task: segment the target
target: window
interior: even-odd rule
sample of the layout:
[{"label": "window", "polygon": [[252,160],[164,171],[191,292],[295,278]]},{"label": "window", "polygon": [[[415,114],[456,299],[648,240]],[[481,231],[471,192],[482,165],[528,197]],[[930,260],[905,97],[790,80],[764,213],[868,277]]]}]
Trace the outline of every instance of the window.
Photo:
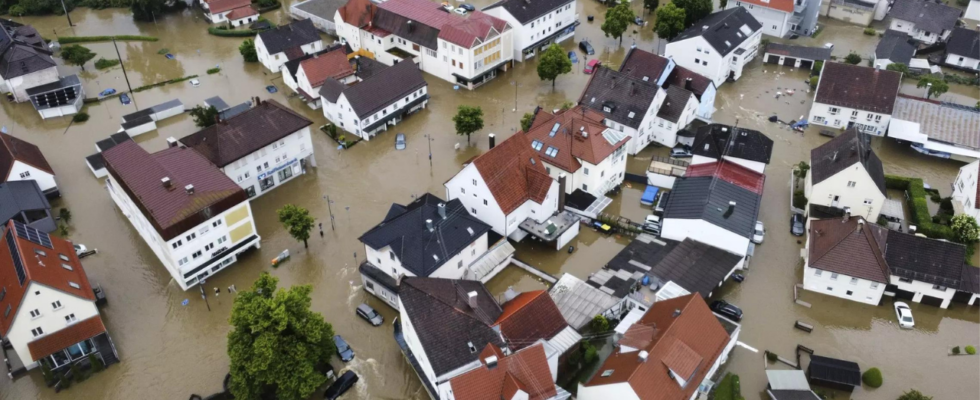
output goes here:
[{"label": "window", "polygon": [[851,278],[850,283],[850,284],[855,285],[858,283],[858,278]]},{"label": "window", "polygon": [[189,258],[185,257],[179,260],[178,261],[178,265],[181,266],[187,263]]},{"label": "window", "polygon": [[584,169],[584,173],[585,175],[589,175],[589,170],[586,166]]},{"label": "window", "polygon": [[43,331],[41,327],[38,327],[31,330],[33,337],[37,337],[43,335]]},{"label": "window", "polygon": [[858,114],[858,111],[854,110],[856,111],[852,111],[851,117],[853,118],[857,118]]},{"label": "window", "polygon": [[913,282],[911,278],[906,278],[904,277],[899,279],[900,282],[909,283]]},{"label": "window", "polygon": [[477,181],[478,180],[474,179],[472,181],[473,186],[477,186]]},{"label": "window", "polygon": [[45,257],[46,257],[46,252],[43,251],[38,249],[35,249],[34,252],[38,255]]},{"label": "window", "polygon": [[[394,255],[393,251],[389,251],[389,256],[391,260],[395,260],[395,253]],[[380,260],[379,261],[380,263]]]},{"label": "window", "polygon": [[72,313],[72,314],[67,315],[64,317],[66,321],[66,324],[70,324],[77,321],[76,315]]},{"label": "window", "polygon": [[546,151],[545,153],[547,156],[554,157],[558,154],[558,149],[551,146],[549,146]]},{"label": "window", "polygon": [[29,311],[32,318],[36,318],[40,316],[41,316],[41,314],[39,310],[37,309]]},{"label": "window", "polygon": [[826,289],[828,291],[833,291],[833,288],[828,286]]},{"label": "window", "polygon": [[73,267],[71,265],[64,263],[61,264],[64,269],[71,271],[73,270]]},{"label": "window", "polygon": [[77,283],[70,281],[69,280],[69,284],[72,288],[79,289],[80,289],[80,285]]},{"label": "window", "polygon": [[477,214],[477,210],[475,208],[471,208],[471,214],[477,215],[475,214]]},{"label": "window", "polygon": [[463,264],[463,261],[461,260],[459,261],[458,262],[458,266],[456,267],[461,268],[462,268]]},{"label": "window", "polygon": [[846,291],[846,293],[848,296],[853,295],[853,291]]},{"label": "window", "polygon": [[702,61],[702,65],[705,66],[709,65],[707,64],[709,63],[705,60],[706,61]]},{"label": "window", "polygon": [[696,58],[695,59],[695,64],[699,64],[701,63],[700,59]]},{"label": "window", "polygon": [[819,269],[815,269],[815,271],[814,275],[817,276],[821,276],[823,271]]},{"label": "window", "polygon": [[940,292],[945,292],[947,291],[947,287],[939,285],[934,285],[933,288],[935,290],[942,291]]},{"label": "window", "polygon": [[537,140],[533,140],[532,143],[532,148],[536,150],[536,151],[540,151],[543,146],[543,143]]},{"label": "window", "polygon": [[25,178],[30,177],[30,172],[28,171],[26,171],[21,173],[18,175],[22,178]]},{"label": "window", "polygon": [[52,303],[53,310],[57,310],[63,307],[60,301],[61,300],[58,300],[53,302]]},{"label": "window", "polygon": [[835,107],[830,107],[829,110],[830,115],[837,115],[839,112],[839,108]]},{"label": "window", "polygon": [[877,282],[872,282],[870,286],[871,289],[877,289],[879,285],[879,283]]},{"label": "window", "polygon": [[70,261],[69,257],[63,254],[59,253],[58,257],[64,261]]},{"label": "window", "polygon": [[484,199],[483,202],[485,206],[488,206],[488,200],[486,199]]},{"label": "window", "polygon": [[582,186],[582,190],[584,191],[588,191],[588,186],[587,184],[583,184]]},{"label": "window", "polygon": [[865,204],[863,205],[871,205],[873,201],[872,199],[865,199],[863,203]]},{"label": "window", "polygon": [[212,243],[206,244],[204,250],[207,251],[208,251],[214,248],[214,244]]},{"label": "window", "polygon": [[466,192],[465,193],[465,188],[461,188],[463,187],[459,188],[461,189],[461,193],[465,194]]},{"label": "window", "polygon": [[6,293],[6,289],[5,287],[1,289],[0,290],[0,301],[2,301],[5,297]]},{"label": "window", "polygon": [[221,244],[225,242],[226,241],[226,237],[224,236],[217,238],[217,244]]},{"label": "window", "polygon": [[880,115],[876,115],[874,119],[875,119],[875,122],[881,122],[882,118],[882,116]]},{"label": "window", "polygon": [[856,186],[856,182],[852,181],[848,181],[847,186],[848,187],[854,187]]},{"label": "window", "polygon": [[202,251],[200,249],[192,254],[192,258],[195,259],[201,256],[202,255]]},{"label": "window", "polygon": [[838,274],[836,273],[832,273],[831,275],[831,279],[833,280],[837,280],[838,276]]},{"label": "window", "polygon": [[220,220],[217,220],[212,223],[212,227],[216,227],[222,224],[222,220],[218,219]]}]

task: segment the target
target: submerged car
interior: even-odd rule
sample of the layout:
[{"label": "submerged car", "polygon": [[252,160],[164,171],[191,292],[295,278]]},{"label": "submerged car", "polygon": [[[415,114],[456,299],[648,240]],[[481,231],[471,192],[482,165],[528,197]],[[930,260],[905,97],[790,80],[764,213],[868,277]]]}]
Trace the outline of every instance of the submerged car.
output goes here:
[{"label": "submerged car", "polygon": [[578,62],[578,60],[577,53],[573,51],[569,51],[567,54],[569,58],[569,59],[573,64]]},{"label": "submerged car", "polygon": [[351,361],[354,357],[354,352],[346,341],[340,335],[336,335],[333,339],[335,343],[336,347],[337,354],[343,362],[347,362]]},{"label": "submerged car", "polygon": [[382,316],[375,310],[367,304],[362,304],[357,307],[356,311],[357,315],[364,319],[370,323],[374,326],[380,326],[384,320]]},{"label": "submerged car", "polygon": [[763,224],[761,221],[757,221],[754,230],[752,238],[752,243],[759,244],[763,243],[765,233],[765,229]]},{"label": "submerged car", "polygon": [[579,47],[585,54],[590,55],[594,55],[595,53],[593,46],[587,41],[583,40],[579,42]]},{"label": "submerged car", "polygon": [[792,235],[797,236],[803,236],[805,231],[804,224],[804,219],[802,215],[795,212],[791,218],[790,225],[790,230]]},{"label": "submerged car", "polygon": [[128,94],[124,93],[120,95],[119,98],[122,104],[127,105],[131,103],[131,100]]},{"label": "submerged car", "polygon": [[406,142],[405,135],[402,133],[398,133],[396,136],[395,142],[395,146],[396,150],[404,150],[406,147]]},{"label": "submerged car", "polygon": [[593,59],[588,61],[588,62],[584,68],[583,72],[586,74],[591,74],[595,72],[597,68],[601,65],[601,62],[597,59]]},{"label": "submerged car", "polygon": [[456,8],[453,12],[459,15],[466,15],[468,11],[465,9],[461,7],[460,8]]},{"label": "submerged car", "polygon": [[349,370],[339,377],[338,377],[334,383],[328,387],[324,394],[324,398],[328,400],[335,400],[345,393],[359,381],[359,377],[352,371]]},{"label": "submerged car", "polygon": [[895,310],[899,323],[900,327],[904,329],[912,329],[914,326],[914,319],[910,308],[907,303],[901,302],[895,302],[894,305]]},{"label": "submerged car", "polygon": [[466,3],[459,5],[459,8],[461,8],[469,12],[472,12],[476,10],[475,6],[474,6],[470,4],[464,4]]},{"label": "submerged car", "polygon": [[738,307],[723,300],[719,300],[713,302],[710,306],[711,310],[716,313],[738,322],[742,320],[742,310]]}]

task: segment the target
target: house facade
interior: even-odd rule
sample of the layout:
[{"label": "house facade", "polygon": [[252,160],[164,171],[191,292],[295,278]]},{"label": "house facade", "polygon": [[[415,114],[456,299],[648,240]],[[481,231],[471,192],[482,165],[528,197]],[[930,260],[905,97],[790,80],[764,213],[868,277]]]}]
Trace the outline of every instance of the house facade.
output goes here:
[{"label": "house facade", "polygon": [[804,260],[803,284],[804,289],[832,296],[872,305],[878,305],[889,281],[889,269],[884,259],[885,237],[889,232],[876,224],[868,224],[862,217],[842,219],[835,218],[811,221]]},{"label": "house facade", "polygon": [[[681,124],[668,121],[666,112],[661,118],[660,110],[667,101],[667,91],[662,89],[652,82],[641,80],[620,72],[600,66],[594,73],[579,100],[578,104],[601,114],[605,125],[609,128],[620,132],[630,138],[626,148],[629,154],[634,155],[653,142],[672,147],[677,141],[676,132],[683,128]],[[687,119],[692,119],[697,108],[690,103],[691,94],[682,107],[680,98],[675,99],[675,103],[670,105],[671,112],[680,107],[680,114],[686,114]],[[680,117],[677,122],[684,122]]]},{"label": "house facade", "polygon": [[742,166],[763,175],[771,158],[774,142],[764,134],[759,131],[720,124],[710,124],[698,128],[692,147],[693,156],[689,165],[696,165],[714,163],[720,160],[725,160]]},{"label": "house facade", "polygon": [[880,21],[884,19],[890,5],[889,0],[831,0],[827,1],[823,1],[821,6],[820,15],[852,24],[862,26],[868,26],[874,21]]},{"label": "house facade", "polygon": [[62,196],[55,180],[55,175],[51,167],[37,146],[8,134],[0,132],[0,182],[24,181],[29,180],[35,181],[47,198],[56,198]]},{"label": "house facade", "polygon": [[706,77],[681,66],[669,58],[662,57],[656,54],[635,48],[631,48],[628,52],[618,71],[638,80],[656,82],[657,86],[664,88],[675,86],[693,93],[698,103],[694,117],[710,124],[712,115],[715,110],[714,106],[716,91],[716,87],[713,81]]},{"label": "house facade", "polygon": [[954,210],[958,214],[963,213],[974,217],[975,219],[980,217],[980,204],[977,204],[978,194],[978,179],[980,179],[980,159],[961,167],[957,176],[952,185],[952,195],[954,202]]},{"label": "house facade", "polygon": [[0,22],[0,91],[13,94],[14,101],[21,102],[30,100],[27,89],[59,81],[59,74],[51,52],[42,36],[36,29],[29,25],[24,25],[3,18]]},{"label": "house facade", "polygon": [[577,0],[551,0],[530,2],[523,0],[501,0],[486,7],[482,11],[487,14],[505,21],[513,28],[513,60],[520,62],[532,58],[552,44],[564,42],[569,39],[574,39],[575,30],[578,25]]},{"label": "house facade", "polygon": [[737,0],[727,4],[726,9],[738,7],[745,7],[762,26],[762,34],[782,38],[795,34],[803,36],[809,36],[814,32],[822,0]]},{"label": "house facade", "polygon": [[864,133],[882,137],[887,129],[901,83],[902,73],[836,62],[826,62],[824,66],[809,115],[809,123],[841,129],[854,127]]},{"label": "house facade", "polygon": [[743,7],[735,7],[711,14],[700,21],[696,25],[687,29],[666,45],[665,54],[668,58],[672,58],[677,64],[712,80],[717,88],[727,80],[739,80],[744,67],[758,54],[762,31],[762,24]]},{"label": "house facade", "polygon": [[960,67],[976,71],[980,71],[980,33],[975,29],[970,29],[959,27],[954,27],[949,37],[946,46],[945,60],[946,64]]},{"label": "house facade", "polygon": [[947,40],[956,24],[962,12],[960,9],[940,3],[924,0],[896,0],[891,5],[888,14],[892,19],[888,29],[907,33],[915,40],[928,45]]},{"label": "house facade", "polygon": [[886,198],[885,177],[881,161],[870,148],[869,137],[852,128],[824,144],[811,150],[810,171],[806,177],[804,193],[809,203],[843,210],[853,216],[861,216],[868,221],[877,221]]},{"label": "house facade", "polygon": [[324,49],[324,45],[318,33],[311,20],[301,20],[259,33],[256,37],[254,43],[259,62],[273,73],[279,73],[281,68],[287,61],[299,58],[305,55],[319,52]]},{"label": "house facade", "polygon": [[244,250],[261,247],[259,238],[246,192],[203,156],[194,150],[179,145],[150,155],[133,141],[126,141],[102,153],[109,176],[106,180],[106,187],[112,199],[174,279],[181,289],[186,290],[233,264]]}]

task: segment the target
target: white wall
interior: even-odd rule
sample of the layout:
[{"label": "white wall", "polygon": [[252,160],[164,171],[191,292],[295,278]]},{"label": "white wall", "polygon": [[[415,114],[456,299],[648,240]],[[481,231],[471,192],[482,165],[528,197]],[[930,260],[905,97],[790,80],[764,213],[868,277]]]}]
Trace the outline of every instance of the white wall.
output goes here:
[{"label": "white wall", "polygon": [[626,165],[625,161],[627,143],[603,160],[598,165],[594,165],[584,160],[578,159],[582,166],[574,174],[542,160],[547,172],[556,181],[561,173],[566,173],[566,185],[565,190],[566,194],[570,194],[576,190],[580,189],[597,197],[603,197],[612,187],[623,183]]},{"label": "white wall", "polygon": [[585,386],[579,382],[577,394],[577,399],[582,400],[608,400],[612,399],[621,400],[638,400],[640,399],[629,383],[624,382],[620,383],[594,386]]},{"label": "white wall", "polygon": [[908,282],[901,281],[900,277],[893,275],[890,278],[890,283],[897,286],[899,289],[916,293],[911,301],[918,303],[922,301],[923,295],[943,299],[943,302],[939,308],[947,308],[956,292],[956,288],[947,288],[944,290],[938,290],[934,284],[915,280]]},{"label": "white wall", "polygon": [[933,44],[939,41],[945,41],[952,31],[946,29],[942,32],[930,32],[917,28],[914,23],[896,18],[893,18],[889,27],[889,29],[907,33],[914,39],[922,42],[926,44]]},{"label": "white wall", "polygon": [[27,89],[49,83],[55,82],[59,80],[59,76],[57,67],[53,66],[49,68],[6,80],[0,76],[0,88],[7,88],[5,90],[13,93],[15,101],[20,102],[29,101],[30,99],[26,92]]},{"label": "white wall", "polygon": [[710,121],[715,110],[714,104],[717,91],[713,81],[701,96],[697,112],[697,117],[706,121]]},{"label": "white wall", "polygon": [[35,180],[43,193],[58,189],[57,186],[54,175],[34,167],[18,160],[14,162],[6,181],[12,181]]},{"label": "white wall", "polygon": [[746,256],[749,243],[749,239],[703,220],[668,218],[663,219],[661,236],[668,239],[679,241],[689,238],[708,244],[741,256]]},{"label": "white wall", "polygon": [[[28,369],[32,369],[38,365],[32,357],[28,347],[28,343],[71,326],[65,322],[65,316],[75,313],[76,323],[100,314],[92,301],[31,281],[25,291],[23,301],[12,321],[11,327],[7,336],[19,358]],[[40,327],[45,333],[36,339],[33,335],[31,330]],[[30,311],[37,309],[42,314],[35,318],[31,318]],[[62,308],[55,310],[51,304],[56,301],[61,301]],[[62,268],[54,265],[48,268]]]},{"label": "white wall", "polygon": [[726,9],[731,9],[737,7],[744,7],[762,26],[762,34],[781,38],[790,33],[790,27],[789,18],[791,14],[784,11],[748,3],[743,3],[737,0],[728,3]]},{"label": "white wall", "polygon": [[[697,36],[684,40],[667,43],[665,50],[665,55],[674,59],[677,64],[712,80],[716,87],[720,87],[726,80],[730,72],[734,67],[732,63],[733,58],[737,57],[734,50],[730,52],[724,57],[701,37]],[[761,40],[761,30],[755,32],[737,47],[747,50],[742,57],[754,58]],[[735,64],[740,65],[744,64],[748,61],[740,58]]]},{"label": "white wall", "polygon": [[[455,176],[445,183],[447,200],[459,199],[471,214],[492,227],[494,231],[506,237],[512,230],[505,226],[505,217],[494,197],[487,187],[475,165],[471,163],[466,166]],[[477,180],[477,186],[472,184],[473,179]],[[484,199],[488,204],[484,205]],[[472,212],[475,208],[476,213]]]},{"label": "white wall", "polygon": [[[263,65],[270,71],[274,73],[279,73],[282,66],[289,60],[284,52],[280,52],[276,54],[270,54],[260,36],[256,35],[254,42],[259,62]],[[301,46],[302,54],[309,54],[323,50],[324,46],[322,40],[319,39],[315,41]]]},{"label": "white wall", "polygon": [[[513,41],[513,60],[524,61],[523,50],[545,38],[564,30],[576,21],[577,2],[573,0],[554,9],[523,25],[507,11],[505,7],[501,6],[484,11],[487,14],[504,20],[511,26],[514,32]],[[556,39],[567,39],[575,34],[564,37],[557,37]]]},{"label": "white wall", "polygon": [[977,209],[977,198],[976,198],[978,179],[978,168],[980,168],[980,161],[975,161],[960,168],[958,175],[953,184],[953,190],[952,197],[962,204],[963,212],[976,218],[980,215],[980,210]]},{"label": "white wall", "polygon": [[[461,279],[471,263],[487,252],[488,246],[488,234],[485,233],[459,252],[454,254],[439,268],[431,273],[428,277],[434,278]],[[365,244],[365,253],[368,261],[397,281],[400,275],[404,276],[413,277],[417,275],[405,268],[397,255],[392,252],[390,245],[376,250]],[[435,225],[439,221],[434,221]]]},{"label": "white wall", "polygon": [[[804,289],[832,296],[867,304],[878,305],[885,289],[886,284],[859,278],[853,278],[844,274],[838,274],[809,267],[807,259],[804,269]],[[854,284],[852,279],[858,279]]]},{"label": "white wall", "polygon": [[[884,136],[892,115],[854,109],[840,106],[833,106],[822,103],[814,102],[811,108],[808,120],[812,124],[821,125],[841,129],[847,128],[850,121],[865,126],[857,128],[865,133],[877,136]],[[856,110],[857,116],[852,116]]]},{"label": "white wall", "polygon": [[[812,184],[812,174],[807,174],[805,193],[809,203],[839,208],[850,207],[852,216],[862,216],[868,221],[876,222],[886,197],[879,189],[860,163],[856,163],[817,184]],[[833,203],[835,196],[839,196],[837,205]],[[855,183],[851,187],[850,182]]]},{"label": "white wall", "polygon": [[[307,167],[315,166],[310,127],[305,127],[293,133],[221,168],[226,175],[249,193],[254,190],[254,198],[259,196],[278,187],[282,184],[305,173],[300,165],[300,160],[307,159]],[[259,180],[271,173],[276,184],[266,190],[262,190]],[[291,170],[292,175],[283,179],[279,172],[287,168]]]},{"label": "white wall", "polygon": [[426,379],[435,386],[436,376],[424,348],[419,339],[414,326],[407,312],[402,308],[400,308],[400,320],[405,341],[417,360],[422,369],[422,374],[421,379]]},{"label": "white wall", "polygon": [[948,54],[946,60],[947,64],[955,65],[976,70],[980,70],[980,59],[971,58],[971,57],[952,54]]},{"label": "white wall", "polygon": [[[857,25],[866,26],[870,25],[875,15],[874,9],[867,9],[849,5],[844,3],[836,4],[832,4],[830,0],[827,0],[823,3],[827,5],[826,12],[820,13],[830,18],[843,21]],[[888,0],[879,0],[878,5],[884,4],[883,8],[887,9]]]},{"label": "white wall", "polygon": [[[324,116],[339,128],[345,131],[368,141],[382,131],[386,131],[388,126],[397,125],[390,121],[371,132],[361,130],[399,110],[403,109],[418,98],[427,95],[428,89],[427,85],[401,98],[394,99],[385,107],[366,117],[362,120],[357,116],[349,102],[345,93],[341,94],[334,104],[321,97]],[[419,105],[424,108],[427,104],[428,99]]]}]

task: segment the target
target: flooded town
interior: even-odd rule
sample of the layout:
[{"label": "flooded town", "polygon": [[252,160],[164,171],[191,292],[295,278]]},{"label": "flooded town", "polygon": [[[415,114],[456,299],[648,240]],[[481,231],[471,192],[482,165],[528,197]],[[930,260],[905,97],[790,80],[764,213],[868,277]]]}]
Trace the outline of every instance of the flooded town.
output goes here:
[{"label": "flooded town", "polygon": [[[697,1],[607,4],[593,0],[478,0],[440,4],[431,0],[284,0],[276,8],[259,1],[197,0],[137,22],[129,6],[34,15],[0,7],[0,127],[0,309],[7,378],[0,378],[0,399],[266,398],[421,399],[970,399],[980,397],[980,257],[976,219],[980,213],[980,1],[894,0],[721,1],[688,24],[683,13],[669,39],[658,37],[660,13]],[[633,13],[619,36],[606,34],[607,11],[626,8]],[[82,64],[66,61],[76,43],[95,54]],[[267,274],[279,280],[277,295],[262,290]],[[57,73],[28,85],[31,69]],[[554,62],[561,71],[550,78],[539,66]],[[310,326],[311,314],[333,327]]]}]

